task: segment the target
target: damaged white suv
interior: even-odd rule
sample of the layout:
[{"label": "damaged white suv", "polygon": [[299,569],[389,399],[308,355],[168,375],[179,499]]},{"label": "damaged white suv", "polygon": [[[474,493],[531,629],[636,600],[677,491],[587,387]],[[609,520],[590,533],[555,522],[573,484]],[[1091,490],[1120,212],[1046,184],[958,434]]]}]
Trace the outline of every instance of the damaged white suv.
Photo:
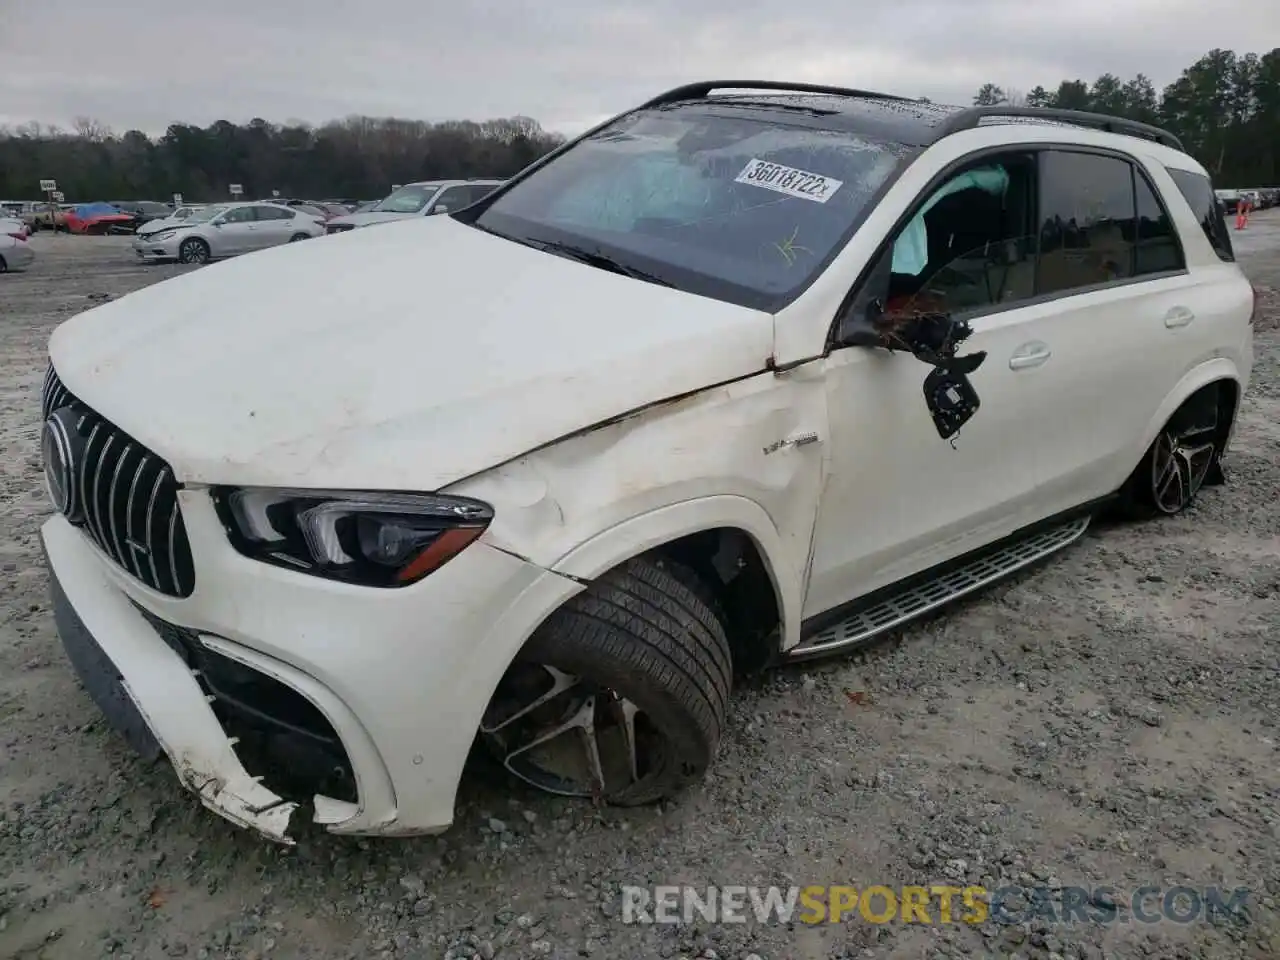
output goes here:
[{"label": "damaged white suv", "polygon": [[628,805],[668,796],[709,767],[724,729],[734,676],[779,661],[839,652],[1071,544],[1105,504],[1143,515],[1176,513],[1222,475],[1221,461],[1251,369],[1253,291],[1236,265],[1206,171],[1163,130],[1092,115],[1004,108],[963,109],[829,87],[732,82],[678,88],[581,136],[466,210],[278,249],[157,284],[68,320],[53,334],[43,397],[43,457],[55,514],[42,527],[58,626],[71,661],[98,704],[141,753],[170,759],[182,781],[214,811],[281,841],[300,803],[334,833],[401,836],[449,826],[464,762],[477,739],[516,776],[551,792]]}]

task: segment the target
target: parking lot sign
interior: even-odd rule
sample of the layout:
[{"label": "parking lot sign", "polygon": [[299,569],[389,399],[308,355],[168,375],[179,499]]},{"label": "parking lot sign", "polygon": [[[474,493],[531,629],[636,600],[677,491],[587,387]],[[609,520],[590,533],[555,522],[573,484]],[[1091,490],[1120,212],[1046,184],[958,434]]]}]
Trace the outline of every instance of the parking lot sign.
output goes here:
[{"label": "parking lot sign", "polygon": [[229,191],[232,196],[239,196],[243,194],[243,185],[236,183],[229,185]]},{"label": "parking lot sign", "polygon": [[64,192],[55,190],[51,192],[52,197],[55,202],[61,202],[65,200]]},{"label": "parking lot sign", "polygon": [[175,207],[183,205],[183,197],[181,193],[173,193],[173,204]]},{"label": "parking lot sign", "polygon": [[57,189],[55,180],[51,179],[42,179],[39,181],[40,185],[40,190],[44,192],[51,192]]}]

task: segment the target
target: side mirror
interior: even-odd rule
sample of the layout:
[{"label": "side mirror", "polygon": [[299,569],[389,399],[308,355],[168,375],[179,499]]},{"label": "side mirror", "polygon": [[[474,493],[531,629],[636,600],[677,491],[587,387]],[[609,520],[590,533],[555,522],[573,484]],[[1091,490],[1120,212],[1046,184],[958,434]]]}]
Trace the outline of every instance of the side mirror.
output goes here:
[{"label": "side mirror", "polygon": [[445,214],[449,212],[449,207],[445,204],[436,204],[431,211],[431,215]]},{"label": "side mirror", "polygon": [[211,222],[211,225],[216,228],[220,228],[224,225],[224,221],[219,219],[220,220],[215,220]]}]

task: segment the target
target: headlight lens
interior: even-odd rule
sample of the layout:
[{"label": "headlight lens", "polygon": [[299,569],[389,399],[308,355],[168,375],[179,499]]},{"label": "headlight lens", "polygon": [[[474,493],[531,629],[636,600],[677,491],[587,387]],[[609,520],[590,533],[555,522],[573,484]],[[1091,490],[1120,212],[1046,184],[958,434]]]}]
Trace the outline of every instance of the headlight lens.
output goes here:
[{"label": "headlight lens", "polygon": [[417,582],[450,560],[481,535],[493,519],[493,509],[481,500],[432,494],[362,493],[259,488],[216,488],[213,499],[233,545],[240,552],[255,559],[331,579],[368,586],[397,587]]},{"label": "headlight lens", "polygon": [[175,235],[177,229],[165,229],[144,235],[144,240],[148,242],[157,242],[166,240]]}]

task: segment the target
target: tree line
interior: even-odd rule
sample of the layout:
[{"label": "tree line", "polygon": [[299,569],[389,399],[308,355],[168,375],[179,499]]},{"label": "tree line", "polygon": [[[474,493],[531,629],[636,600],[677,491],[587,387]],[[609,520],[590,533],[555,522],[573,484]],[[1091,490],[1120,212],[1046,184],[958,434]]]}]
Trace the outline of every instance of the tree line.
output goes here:
[{"label": "tree line", "polygon": [[563,141],[560,135],[543,130],[536,120],[520,116],[483,122],[457,121],[439,123],[355,116],[316,127],[300,123],[277,125],[257,117],[242,126],[223,120],[204,127],[176,122],[156,139],[136,129],[120,135],[91,118],[78,118],[72,131],[31,123],[11,129],[0,128],[0,199],[32,199],[40,196],[39,180],[53,179],[68,202],[111,200],[166,200],[175,192],[192,201],[228,199],[230,184],[241,184],[245,198],[269,197],[275,189],[284,197],[377,199],[388,194],[393,184],[440,178],[508,177]]},{"label": "tree line", "polygon": [[[436,178],[509,176],[564,140],[528,117],[438,123],[356,116],[314,127],[300,123],[275,124],[259,118],[240,125],[223,120],[205,127],[177,122],[156,138],[134,129],[119,135],[91,118],[79,118],[70,131],[34,123],[0,131],[0,200],[38,197],[39,179],[55,179],[68,200],[163,199],[176,192],[194,200],[226,199],[230,183],[241,184],[247,197],[269,196],[276,189],[284,196],[376,198],[385,195],[393,184]],[[974,104],[1046,106],[1101,112],[1159,125],[1172,130],[1222,186],[1280,186],[1280,47],[1262,55],[1214,49],[1185,69],[1177,80],[1160,90],[1141,72],[1128,81],[1108,72],[1094,81],[1063,80],[1052,91],[1040,85],[1025,93],[988,82],[976,93]]]},{"label": "tree line", "polygon": [[1256,187],[1280,185],[1280,47],[1264,54],[1240,53],[1214,48],[1182,71],[1177,80],[1158,91],[1151,80],[1141,72],[1128,81],[1108,72],[1091,83],[1078,79],[1061,81],[1053,90],[1038,85],[1026,93],[992,83],[983,84],[974,97],[974,105],[1021,105],[1093,111],[1158,125],[1177,135],[1189,153],[1197,158],[1220,187]]}]

